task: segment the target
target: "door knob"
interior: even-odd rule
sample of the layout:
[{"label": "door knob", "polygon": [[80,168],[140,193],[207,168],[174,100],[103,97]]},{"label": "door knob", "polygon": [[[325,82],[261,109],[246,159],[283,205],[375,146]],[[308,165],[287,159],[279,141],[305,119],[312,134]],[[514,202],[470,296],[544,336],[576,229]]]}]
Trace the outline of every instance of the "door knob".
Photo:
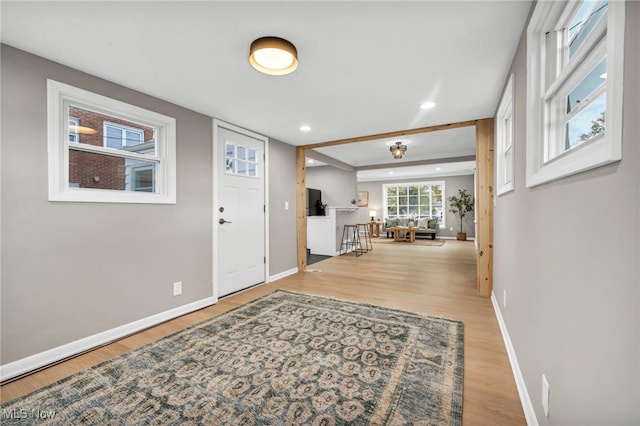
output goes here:
[{"label": "door knob", "polygon": [[220,218],[219,220],[219,224],[231,223],[233,222],[227,221],[223,218]]}]

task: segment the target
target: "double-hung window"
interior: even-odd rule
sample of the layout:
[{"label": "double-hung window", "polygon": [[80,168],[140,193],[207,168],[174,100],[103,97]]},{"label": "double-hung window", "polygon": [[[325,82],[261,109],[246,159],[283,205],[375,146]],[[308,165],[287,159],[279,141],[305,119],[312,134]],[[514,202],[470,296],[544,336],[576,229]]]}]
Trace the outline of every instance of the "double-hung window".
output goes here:
[{"label": "double-hung window", "polygon": [[496,189],[498,196],[514,189],[514,107],[514,75],[511,74],[506,87],[501,101],[498,108],[495,125],[496,133],[495,146],[496,158]]},{"label": "double-hung window", "polygon": [[624,50],[624,1],[586,0],[566,2],[538,2],[529,25],[527,35],[528,47],[527,86],[527,187],[533,186],[613,162],[621,158],[623,54]]},{"label": "double-hung window", "polygon": [[61,83],[49,80],[48,87],[49,200],[54,201],[149,203],[176,203],[175,119],[144,109]]}]

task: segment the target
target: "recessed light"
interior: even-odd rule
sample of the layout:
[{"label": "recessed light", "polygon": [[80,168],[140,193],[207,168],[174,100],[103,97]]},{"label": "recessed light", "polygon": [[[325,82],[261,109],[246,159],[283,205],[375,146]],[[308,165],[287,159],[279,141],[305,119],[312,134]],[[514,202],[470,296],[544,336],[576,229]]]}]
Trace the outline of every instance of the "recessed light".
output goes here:
[{"label": "recessed light", "polygon": [[395,173],[393,171],[389,171],[388,173],[389,175],[393,175]]},{"label": "recessed light", "polygon": [[314,163],[314,160],[312,159],[307,159],[307,163],[310,164]]},{"label": "recessed light", "polygon": [[301,125],[299,129],[304,132],[307,132],[311,130],[311,127],[308,125]]},{"label": "recessed light", "polygon": [[440,171],[441,169],[441,167],[436,167],[435,169],[436,171]]},{"label": "recessed light", "polygon": [[420,105],[420,108],[423,109],[429,109],[434,108],[436,104],[435,103],[431,101],[427,101]]}]

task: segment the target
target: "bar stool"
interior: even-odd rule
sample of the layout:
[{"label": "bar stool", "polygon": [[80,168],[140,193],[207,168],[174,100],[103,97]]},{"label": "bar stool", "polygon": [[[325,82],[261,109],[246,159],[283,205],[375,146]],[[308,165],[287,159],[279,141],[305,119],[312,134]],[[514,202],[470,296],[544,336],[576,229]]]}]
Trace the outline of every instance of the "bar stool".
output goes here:
[{"label": "bar stool", "polygon": [[366,224],[358,224],[358,227],[362,229],[365,232],[359,231],[359,235],[362,235],[364,240],[365,245],[363,249],[361,249],[365,252],[372,251],[373,248],[371,239],[370,230],[369,224],[364,223]]},{"label": "bar stool", "polygon": [[344,225],[343,229],[341,245],[340,250],[340,255],[347,254],[350,250],[355,252],[356,257],[363,253],[360,247],[361,247],[359,235],[358,225]]}]

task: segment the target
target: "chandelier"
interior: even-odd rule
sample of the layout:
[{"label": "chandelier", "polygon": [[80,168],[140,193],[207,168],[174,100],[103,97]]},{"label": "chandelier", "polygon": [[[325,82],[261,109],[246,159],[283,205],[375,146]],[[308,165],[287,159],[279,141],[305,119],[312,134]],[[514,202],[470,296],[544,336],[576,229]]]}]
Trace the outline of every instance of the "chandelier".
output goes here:
[{"label": "chandelier", "polygon": [[398,159],[402,158],[402,157],[407,150],[407,146],[405,145],[400,141],[399,141],[390,147],[390,151],[392,154],[394,159]]}]

